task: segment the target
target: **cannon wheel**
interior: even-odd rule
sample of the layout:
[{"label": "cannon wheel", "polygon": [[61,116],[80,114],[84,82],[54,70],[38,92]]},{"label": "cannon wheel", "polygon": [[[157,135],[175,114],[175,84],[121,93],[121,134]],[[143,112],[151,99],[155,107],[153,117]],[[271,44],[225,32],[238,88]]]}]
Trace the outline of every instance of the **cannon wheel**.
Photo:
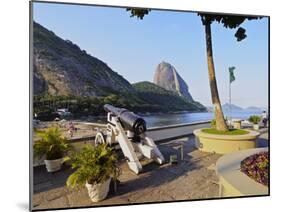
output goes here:
[{"label": "cannon wheel", "polygon": [[95,137],[95,144],[96,146],[101,144],[105,144],[106,142],[105,141],[105,137],[103,133],[102,132],[98,132]]}]

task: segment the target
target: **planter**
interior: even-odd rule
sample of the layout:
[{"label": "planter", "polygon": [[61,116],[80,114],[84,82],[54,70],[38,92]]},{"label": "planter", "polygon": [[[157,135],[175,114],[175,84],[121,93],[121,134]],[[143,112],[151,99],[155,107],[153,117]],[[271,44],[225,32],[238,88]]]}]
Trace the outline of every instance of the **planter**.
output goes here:
[{"label": "planter", "polygon": [[51,160],[44,160],[46,167],[48,172],[53,172],[57,171],[61,169],[61,166],[63,162],[63,158],[59,158],[61,159]]},{"label": "planter", "polygon": [[193,132],[196,137],[196,142],[195,146],[200,150],[206,152],[210,152],[214,153],[223,154],[234,152],[247,149],[255,148],[256,146],[256,141],[259,135],[259,132],[248,130],[246,130],[250,132],[248,134],[240,135],[223,135],[211,134],[201,131],[204,129],[198,129]]},{"label": "planter", "polygon": [[259,124],[253,124],[253,129],[258,131],[259,129]]},{"label": "planter", "polygon": [[216,163],[216,171],[219,178],[219,188],[220,186],[219,195],[221,197],[238,197],[242,196],[263,195],[268,195],[269,193],[268,187],[262,184],[257,182],[242,172],[240,171],[240,167],[241,161],[251,155],[264,151],[268,151],[268,148],[254,148],[256,149],[251,149],[233,153],[222,156]]},{"label": "planter", "polygon": [[109,179],[102,183],[96,184],[92,184],[86,183],[85,185],[88,191],[89,196],[92,202],[98,202],[105,199],[106,198],[109,191],[109,189],[111,178],[109,178]]}]

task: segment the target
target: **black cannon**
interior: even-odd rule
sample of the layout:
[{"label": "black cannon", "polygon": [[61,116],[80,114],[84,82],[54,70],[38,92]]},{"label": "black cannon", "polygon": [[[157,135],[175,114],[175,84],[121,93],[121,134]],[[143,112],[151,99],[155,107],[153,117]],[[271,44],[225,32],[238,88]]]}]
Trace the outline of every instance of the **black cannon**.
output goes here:
[{"label": "black cannon", "polygon": [[121,149],[126,159],[130,169],[137,174],[142,170],[142,166],[139,159],[143,157],[150,159],[152,159],[158,163],[163,164],[165,160],[163,156],[157,146],[152,139],[146,135],[146,123],[144,119],[132,112],[124,108],[118,108],[108,104],[103,106],[107,114],[107,123],[105,131],[98,131],[95,136],[95,145],[104,144],[110,145],[115,145],[116,149],[122,148]]},{"label": "black cannon", "polygon": [[125,129],[133,132],[137,135],[139,135],[145,132],[146,130],[146,123],[144,119],[132,112],[124,108],[120,108],[107,104],[104,105],[104,110],[109,113],[113,114],[113,116],[116,116],[124,128]]}]

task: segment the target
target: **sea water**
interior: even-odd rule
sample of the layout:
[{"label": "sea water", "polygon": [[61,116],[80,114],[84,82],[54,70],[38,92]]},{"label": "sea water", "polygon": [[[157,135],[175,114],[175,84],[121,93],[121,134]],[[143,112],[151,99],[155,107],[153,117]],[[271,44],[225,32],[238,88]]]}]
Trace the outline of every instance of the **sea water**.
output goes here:
[{"label": "sea water", "polygon": [[[185,112],[181,113],[172,113],[164,114],[166,113],[161,114],[157,114],[143,115],[142,116],[145,120],[147,124],[147,127],[165,126],[167,125],[180,124],[197,122],[204,121],[209,121],[213,119],[214,118],[214,114],[210,112],[196,112],[198,113],[190,112]],[[241,111],[237,111],[233,112],[226,112],[224,113],[225,117],[235,119],[247,120],[251,115],[261,115],[261,112]]]}]

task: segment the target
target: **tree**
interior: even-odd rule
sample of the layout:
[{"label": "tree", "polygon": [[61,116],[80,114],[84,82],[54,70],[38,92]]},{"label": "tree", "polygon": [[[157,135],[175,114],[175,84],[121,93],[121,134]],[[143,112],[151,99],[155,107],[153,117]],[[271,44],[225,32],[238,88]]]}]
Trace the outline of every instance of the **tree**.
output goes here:
[{"label": "tree", "polygon": [[[207,60],[209,80],[210,87],[214,112],[216,123],[216,129],[222,131],[227,131],[228,129],[225,121],[224,116],[221,105],[218,91],[217,87],[217,83],[215,73],[214,58],[213,60],[212,42],[211,25],[214,21],[223,25],[223,27],[233,29],[238,27],[237,32],[236,30],[235,36],[238,42],[241,41],[247,37],[246,32],[247,31],[243,28],[239,26],[246,20],[260,19],[262,17],[250,16],[226,15],[219,15],[208,13],[197,13],[201,18],[202,23],[205,27],[206,48],[207,56]],[[145,15],[149,14],[150,10],[143,8],[126,8],[131,13],[131,17],[136,17],[142,20]]]}]

